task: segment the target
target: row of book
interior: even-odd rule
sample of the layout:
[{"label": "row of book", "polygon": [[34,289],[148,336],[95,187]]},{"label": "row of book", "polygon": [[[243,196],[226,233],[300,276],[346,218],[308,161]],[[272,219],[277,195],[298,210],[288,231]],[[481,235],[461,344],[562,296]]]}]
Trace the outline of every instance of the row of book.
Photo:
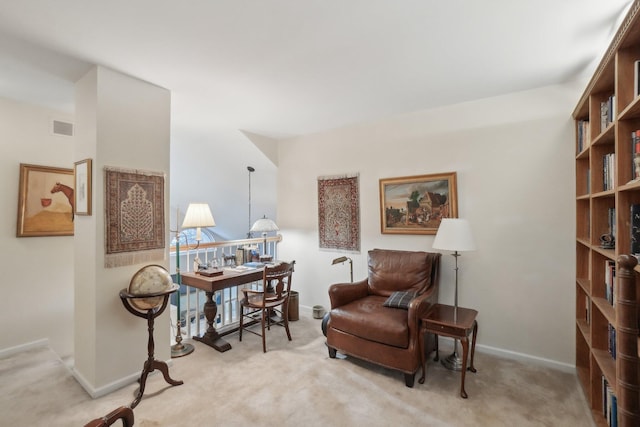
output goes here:
[{"label": "row of book", "polygon": [[612,306],[616,306],[615,299],[617,294],[616,277],[616,270],[615,261],[611,260],[605,260],[605,297]]},{"label": "row of book", "polygon": [[602,389],[602,399],[603,415],[609,427],[617,427],[618,423],[617,416],[617,399],[612,388],[606,379],[603,374],[601,379]]},{"label": "row of book", "polygon": [[588,120],[579,120],[577,124],[577,135],[578,139],[577,148],[577,154],[581,153],[588,145],[590,138],[590,129]]},{"label": "row of book", "polygon": [[604,132],[608,127],[615,119],[615,95],[611,95],[608,99],[600,103],[600,110],[601,114],[600,116],[601,132]]},{"label": "row of book", "polygon": [[612,190],[615,188],[615,153],[608,153],[603,156],[603,191]]}]

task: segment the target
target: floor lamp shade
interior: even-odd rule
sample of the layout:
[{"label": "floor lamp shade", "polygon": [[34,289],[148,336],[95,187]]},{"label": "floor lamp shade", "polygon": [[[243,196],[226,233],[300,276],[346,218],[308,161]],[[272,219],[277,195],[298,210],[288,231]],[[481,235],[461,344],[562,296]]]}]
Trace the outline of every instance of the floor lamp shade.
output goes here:
[{"label": "floor lamp shade", "polygon": [[201,227],[215,227],[215,222],[208,204],[204,203],[191,203],[188,207],[182,226],[183,229],[190,228],[197,228],[196,235],[196,240],[201,241]]},{"label": "floor lamp shade", "polygon": [[476,249],[475,243],[471,231],[470,223],[466,219],[452,218],[444,218],[441,222],[432,246],[435,249],[463,252],[464,251],[472,251]]}]

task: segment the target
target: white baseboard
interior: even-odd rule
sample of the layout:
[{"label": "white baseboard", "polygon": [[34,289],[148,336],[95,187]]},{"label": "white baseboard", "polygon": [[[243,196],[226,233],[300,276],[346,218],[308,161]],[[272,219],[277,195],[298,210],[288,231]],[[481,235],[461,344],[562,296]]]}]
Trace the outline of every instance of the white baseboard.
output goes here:
[{"label": "white baseboard", "polygon": [[48,347],[50,341],[46,338],[8,348],[0,350],[0,358],[4,358],[26,351],[37,348],[44,347]]},{"label": "white baseboard", "polygon": [[[128,385],[137,381],[140,377],[141,373],[137,372],[117,380],[113,382],[98,388],[93,387],[82,375],[80,372],[71,367],[70,370],[73,376],[78,382],[93,399],[101,397]],[[150,377],[160,373],[160,370],[155,370],[149,374]],[[170,368],[174,362],[170,359],[165,362]]]},{"label": "white baseboard", "polygon": [[[561,362],[554,360],[512,351],[493,347],[480,344],[476,344],[476,351],[487,354],[537,365],[546,367],[568,373],[574,374],[576,373],[576,369],[575,365]],[[444,340],[440,340],[439,346],[440,350],[445,349],[453,351],[453,342],[450,338]]]}]

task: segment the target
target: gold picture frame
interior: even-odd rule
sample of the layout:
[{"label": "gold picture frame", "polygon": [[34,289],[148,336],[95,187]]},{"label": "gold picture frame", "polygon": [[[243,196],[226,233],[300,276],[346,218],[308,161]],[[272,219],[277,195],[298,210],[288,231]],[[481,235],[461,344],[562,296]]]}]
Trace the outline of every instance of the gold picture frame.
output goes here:
[{"label": "gold picture frame", "polygon": [[442,218],[457,218],[457,172],[380,179],[380,199],[381,233],[386,234],[436,234]]},{"label": "gold picture frame", "polygon": [[74,167],[75,197],[75,214],[89,216],[92,214],[92,159],[89,158],[75,162]]},{"label": "gold picture frame", "polygon": [[72,169],[26,164],[20,164],[19,196],[17,222],[17,237],[56,236],[68,236],[74,234],[74,173]]}]

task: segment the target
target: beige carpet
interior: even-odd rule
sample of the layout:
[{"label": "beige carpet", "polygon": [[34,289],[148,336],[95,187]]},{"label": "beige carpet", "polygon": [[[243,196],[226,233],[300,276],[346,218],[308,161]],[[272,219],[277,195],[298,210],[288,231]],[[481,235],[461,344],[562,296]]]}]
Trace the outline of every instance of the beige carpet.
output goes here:
[{"label": "beige carpet", "polygon": [[[459,398],[459,373],[448,371],[432,360],[428,365],[426,384],[416,383],[414,388],[406,388],[402,374],[349,358],[329,359],[319,321],[301,316],[299,321],[291,322],[293,341],[288,343],[283,329],[272,329],[267,338],[267,353],[263,355],[259,337],[247,333],[240,344],[236,333],[227,337],[234,348],[222,354],[195,341],[195,353],[174,360],[169,372],[173,378],[184,381],[184,385],[171,387],[157,374],[150,376],[143,399],[134,411],[136,426],[337,426],[387,426],[391,425],[432,426],[592,426],[593,422],[575,375],[476,353],[476,374],[468,373],[466,389],[470,396],[466,400]],[[133,384],[101,398],[92,400],[70,374],[62,361],[50,349],[42,348],[29,351],[0,360],[0,426],[79,426],[133,400],[138,384]]]}]

